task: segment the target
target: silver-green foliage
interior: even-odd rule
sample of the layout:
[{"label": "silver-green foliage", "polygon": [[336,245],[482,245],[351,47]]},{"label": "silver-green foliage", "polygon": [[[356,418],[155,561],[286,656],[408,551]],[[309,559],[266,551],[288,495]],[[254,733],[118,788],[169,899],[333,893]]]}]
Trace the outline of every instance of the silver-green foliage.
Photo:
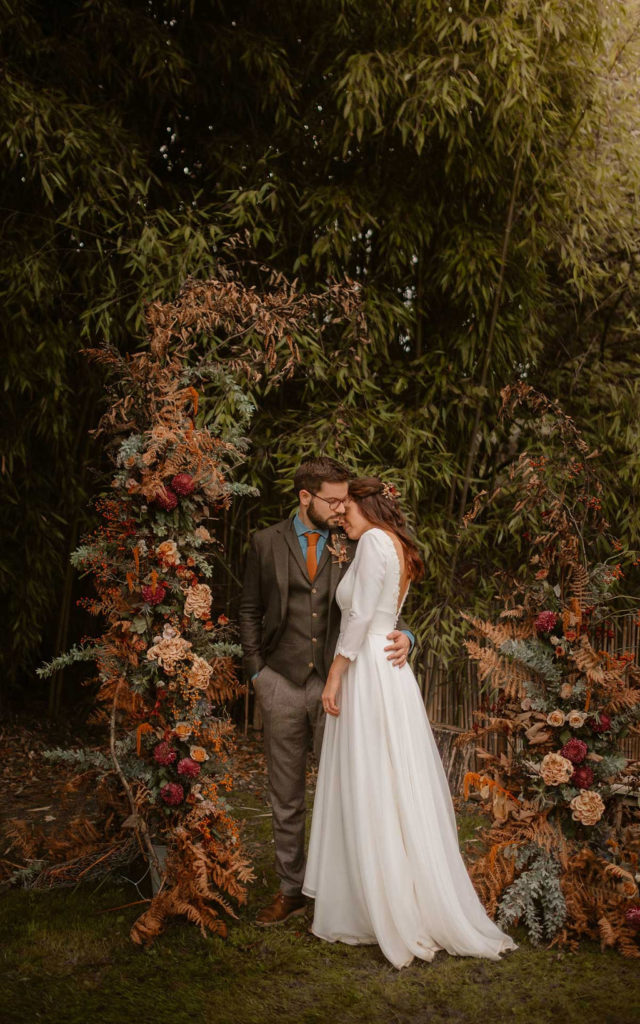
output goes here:
[{"label": "silver-green foliage", "polygon": [[508,929],[517,922],[524,925],[532,942],[539,945],[544,939],[551,940],[563,925],[566,919],[566,905],[560,884],[561,868],[558,862],[550,853],[532,843],[521,847],[505,850],[505,855],[513,858],[519,875],[505,891],[499,903],[497,920],[501,927]]}]

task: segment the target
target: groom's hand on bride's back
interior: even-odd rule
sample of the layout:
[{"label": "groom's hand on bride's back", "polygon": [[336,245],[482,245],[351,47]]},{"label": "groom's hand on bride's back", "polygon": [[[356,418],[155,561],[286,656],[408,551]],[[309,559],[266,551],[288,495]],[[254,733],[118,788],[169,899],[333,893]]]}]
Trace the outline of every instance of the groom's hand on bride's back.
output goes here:
[{"label": "groom's hand on bride's back", "polygon": [[388,652],[387,658],[396,667],[401,667],[406,663],[411,647],[411,641],[407,633],[401,631],[396,629],[388,634],[387,639],[391,643],[383,649]]}]

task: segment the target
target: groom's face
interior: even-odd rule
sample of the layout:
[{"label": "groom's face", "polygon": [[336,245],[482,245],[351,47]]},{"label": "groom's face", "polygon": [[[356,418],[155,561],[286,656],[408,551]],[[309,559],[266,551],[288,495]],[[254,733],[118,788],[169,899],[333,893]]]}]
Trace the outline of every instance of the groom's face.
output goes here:
[{"label": "groom's face", "polygon": [[314,493],[304,490],[300,492],[300,503],[310,523],[320,529],[333,529],[342,525],[348,494],[348,482],[341,482],[337,483],[324,481]]}]

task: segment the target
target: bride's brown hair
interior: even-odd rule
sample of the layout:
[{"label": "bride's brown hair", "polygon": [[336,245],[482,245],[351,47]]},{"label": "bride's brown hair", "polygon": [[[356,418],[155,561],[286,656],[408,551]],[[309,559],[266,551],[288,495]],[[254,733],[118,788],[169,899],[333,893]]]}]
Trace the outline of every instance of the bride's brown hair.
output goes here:
[{"label": "bride's brown hair", "polygon": [[409,578],[413,581],[420,580],[424,575],[424,566],[416,544],[408,532],[405,518],[396,499],[389,492],[389,487],[377,477],[352,479],[349,484],[349,498],[356,502],[363,515],[376,526],[394,533],[401,542],[405,557],[405,565]]}]

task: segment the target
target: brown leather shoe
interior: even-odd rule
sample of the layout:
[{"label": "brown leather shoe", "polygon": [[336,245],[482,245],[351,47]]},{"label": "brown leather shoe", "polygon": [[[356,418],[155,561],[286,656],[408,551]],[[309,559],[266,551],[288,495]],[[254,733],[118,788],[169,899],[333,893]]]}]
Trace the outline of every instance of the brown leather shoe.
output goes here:
[{"label": "brown leather shoe", "polygon": [[306,900],[304,896],[288,896],[280,891],[270,905],[262,909],[256,916],[256,922],[259,926],[267,927],[281,923],[285,921],[292,916],[299,916],[304,914],[306,910]]}]

